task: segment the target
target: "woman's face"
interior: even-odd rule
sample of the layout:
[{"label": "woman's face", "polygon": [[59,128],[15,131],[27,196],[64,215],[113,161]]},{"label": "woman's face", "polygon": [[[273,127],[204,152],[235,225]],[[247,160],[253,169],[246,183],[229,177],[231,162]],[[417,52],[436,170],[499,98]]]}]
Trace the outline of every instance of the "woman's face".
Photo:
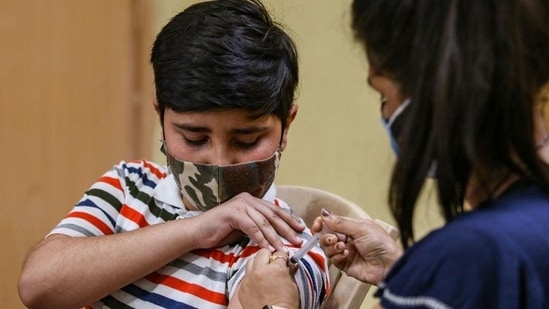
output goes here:
[{"label": "woman's face", "polygon": [[405,98],[401,93],[399,84],[392,79],[387,75],[379,73],[372,69],[370,69],[368,76],[368,82],[373,89],[380,93],[381,97],[381,112],[385,128],[386,129],[391,141],[391,146],[397,157],[400,153],[400,146],[403,142],[402,131],[404,127],[407,111],[406,111],[410,101]]},{"label": "woman's face", "polygon": [[368,74],[368,84],[382,96],[381,113],[384,119],[389,119],[400,105],[402,105],[406,98],[401,94],[399,86],[397,82],[392,79],[387,75],[381,73],[377,71],[370,66]]}]

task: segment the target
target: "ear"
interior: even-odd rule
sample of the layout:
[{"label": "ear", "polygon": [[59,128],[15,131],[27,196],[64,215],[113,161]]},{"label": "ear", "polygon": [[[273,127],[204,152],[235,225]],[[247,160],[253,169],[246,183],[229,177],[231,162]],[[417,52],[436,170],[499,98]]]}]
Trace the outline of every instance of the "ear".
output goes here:
[{"label": "ear", "polygon": [[280,150],[281,152],[285,150],[287,143],[287,137],[289,129],[297,114],[298,109],[298,105],[296,104],[292,104],[287,118],[285,122],[284,123],[284,131],[282,132],[282,136],[280,146]]},{"label": "ear", "polygon": [[153,100],[153,105],[156,112],[159,117],[160,115],[160,111],[156,97],[154,97]]},{"label": "ear", "polygon": [[165,139],[164,134],[164,125],[162,122],[159,105],[158,104],[156,97],[154,97],[153,100],[153,106],[157,114],[160,124],[160,140],[164,140]]}]

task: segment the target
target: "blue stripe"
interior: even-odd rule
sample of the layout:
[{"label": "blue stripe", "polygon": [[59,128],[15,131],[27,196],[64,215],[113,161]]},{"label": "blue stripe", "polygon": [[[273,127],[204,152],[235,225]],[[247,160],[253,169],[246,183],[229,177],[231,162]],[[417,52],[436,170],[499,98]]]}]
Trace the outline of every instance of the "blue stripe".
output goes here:
[{"label": "blue stripe", "polygon": [[121,289],[125,292],[139,299],[156,305],[165,308],[174,308],[193,309],[197,309],[197,308],[174,300],[158,294],[150,292],[131,284]]},{"label": "blue stripe", "polygon": [[128,167],[125,163],[123,167],[128,170],[129,173],[133,174],[137,174],[140,180],[142,180],[142,183],[147,186],[151,188],[155,188],[157,183],[149,179],[148,180],[148,175],[143,173],[142,167],[137,168],[135,167]]},{"label": "blue stripe", "polygon": [[149,179],[147,174],[144,174],[142,178],[143,184],[149,187],[154,188],[156,187],[157,183]]},{"label": "blue stripe", "polygon": [[84,199],[86,200],[81,200],[76,206],[76,207],[80,206],[84,206],[91,207],[95,208],[101,211],[107,218],[112,225],[113,226],[115,226],[115,220],[104,210],[96,205],[93,201],[89,199]]},{"label": "blue stripe", "polygon": [[316,290],[320,288],[320,286],[316,283],[314,273],[315,275],[315,270],[313,269],[306,259],[303,259],[301,260],[303,264],[307,269],[307,274],[308,272],[309,276],[313,282],[313,290]]}]

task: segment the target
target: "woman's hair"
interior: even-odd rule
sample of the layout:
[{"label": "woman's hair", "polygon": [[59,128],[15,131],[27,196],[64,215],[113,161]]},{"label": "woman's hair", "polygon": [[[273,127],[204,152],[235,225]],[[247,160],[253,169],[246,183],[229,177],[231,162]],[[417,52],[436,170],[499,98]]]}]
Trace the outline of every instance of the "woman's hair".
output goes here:
[{"label": "woman's hair", "polygon": [[171,19],[159,33],[152,48],[151,61],[154,71],[156,94],[162,122],[166,107],[177,112],[190,111],[203,111],[213,109],[241,108],[252,112],[257,116],[272,113],[285,122],[293,102],[298,82],[297,52],[294,43],[282,27],[273,21],[266,9],[258,0],[215,0],[194,4]]},{"label": "woman's hair", "polygon": [[489,197],[495,188],[487,184],[504,180],[510,173],[539,182],[548,190],[549,186],[547,167],[537,155],[534,128],[535,97],[549,80],[549,0],[354,0],[352,7],[352,26],[357,40],[364,45],[370,64],[377,70],[396,80],[403,94],[411,98],[409,118],[405,125],[399,156],[393,172],[389,196],[390,207],[401,231],[403,245],[407,247],[414,241],[413,220],[415,205],[429,169],[435,161],[438,197],[444,217],[448,221],[463,211],[465,191],[473,171]]}]

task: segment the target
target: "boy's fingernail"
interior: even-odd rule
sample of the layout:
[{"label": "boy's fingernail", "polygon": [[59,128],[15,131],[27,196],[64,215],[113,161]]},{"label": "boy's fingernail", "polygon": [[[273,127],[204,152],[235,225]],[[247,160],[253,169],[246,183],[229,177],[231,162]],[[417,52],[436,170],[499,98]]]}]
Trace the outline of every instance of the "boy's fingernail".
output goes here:
[{"label": "boy's fingernail", "polygon": [[331,216],[331,212],[330,212],[327,210],[323,208],[322,207],[321,214],[322,216],[326,217]]}]

